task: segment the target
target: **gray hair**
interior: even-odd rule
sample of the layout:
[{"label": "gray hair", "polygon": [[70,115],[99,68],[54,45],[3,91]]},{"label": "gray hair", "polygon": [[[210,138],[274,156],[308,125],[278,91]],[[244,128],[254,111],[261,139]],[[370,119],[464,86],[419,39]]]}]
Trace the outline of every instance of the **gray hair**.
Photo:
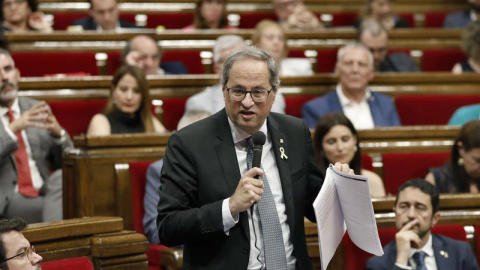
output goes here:
[{"label": "gray hair", "polygon": [[244,45],[244,39],[241,37],[237,35],[224,35],[217,38],[213,49],[213,57],[214,63],[218,63],[220,59],[220,52],[224,50],[232,48],[240,44]]},{"label": "gray hair", "polygon": [[222,88],[225,89],[229,79],[230,71],[232,67],[237,60],[246,59],[252,59],[260,61],[266,63],[268,68],[270,83],[273,90],[277,90],[280,84],[279,71],[277,66],[273,58],[269,54],[262,50],[254,46],[246,46],[233,53],[229,55],[224,64],[223,72],[222,77]]},{"label": "gray hair", "polygon": [[5,49],[1,48],[0,49],[0,54],[3,55],[7,56],[10,60],[12,63],[12,65],[15,69],[15,62],[9,51]]},{"label": "gray hair", "polygon": [[384,33],[388,35],[387,31],[383,25],[376,19],[371,18],[369,19],[365,19],[360,26],[359,30],[358,31],[358,40],[362,41],[361,40],[361,37],[364,32],[366,32],[370,33],[373,37],[377,37]]},{"label": "gray hair", "polygon": [[341,59],[346,49],[351,48],[363,49],[364,50],[367,52],[368,64],[372,69],[374,65],[374,61],[373,56],[371,52],[366,46],[359,42],[352,42],[350,43],[349,43],[340,48],[337,53],[337,63],[340,62]]}]

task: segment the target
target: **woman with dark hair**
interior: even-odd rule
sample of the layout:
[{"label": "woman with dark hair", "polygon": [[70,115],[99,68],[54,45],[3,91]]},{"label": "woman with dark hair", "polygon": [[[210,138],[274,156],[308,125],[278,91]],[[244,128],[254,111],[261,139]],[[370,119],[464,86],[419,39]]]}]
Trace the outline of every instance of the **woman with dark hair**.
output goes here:
[{"label": "woman with dark hair", "polygon": [[314,139],[315,158],[321,171],[325,172],[330,163],[340,162],[349,164],[350,168],[354,170],[355,174],[366,176],[368,180],[370,191],[372,197],[383,197],[386,195],[382,179],[374,172],[362,169],[361,149],[359,144],[357,132],[351,122],[343,113],[336,112],[324,115],[317,123],[315,130]]},{"label": "woman with dark hair", "polygon": [[2,27],[4,31],[20,32],[33,30],[34,31],[49,32],[53,31],[50,22],[47,21],[44,14],[38,11],[38,4],[36,0],[1,0],[2,9],[1,18],[2,23]]},{"label": "woman with dark hair", "polygon": [[406,20],[394,14],[392,9],[394,0],[367,0],[366,5],[365,11],[362,17],[355,22],[354,26],[359,29],[364,19],[375,19],[379,21],[385,29],[390,30],[396,28],[407,28],[411,27]]},{"label": "woman with dark hair", "polygon": [[194,23],[184,28],[185,30],[200,29],[233,29],[236,27],[229,27],[228,23],[226,11],[226,0],[198,0],[196,4]]},{"label": "woman with dark hair", "polygon": [[440,193],[479,193],[480,187],[480,120],[473,120],[463,125],[457,137],[454,142],[451,153],[451,159],[443,166],[431,169],[425,178],[428,181],[435,185]]},{"label": "woman with dark hair", "polygon": [[118,69],[113,78],[111,88],[111,94],[103,114],[98,114],[93,117],[89,125],[87,136],[103,136],[113,134],[132,133],[155,132],[164,132],[165,128],[152,113],[150,109],[151,101],[148,84],[142,69],[132,66],[124,65]]}]

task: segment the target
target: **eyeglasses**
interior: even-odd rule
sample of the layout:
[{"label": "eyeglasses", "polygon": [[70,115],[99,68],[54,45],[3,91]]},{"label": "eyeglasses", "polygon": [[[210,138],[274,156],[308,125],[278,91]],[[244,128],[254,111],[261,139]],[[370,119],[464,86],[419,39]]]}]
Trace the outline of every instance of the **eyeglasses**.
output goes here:
[{"label": "eyeglasses", "polygon": [[35,251],[34,245],[31,245],[31,246],[25,249],[25,251],[11,257],[6,259],[0,263],[3,263],[16,258],[24,258],[25,254],[29,261],[32,261],[33,257],[33,253],[37,253]]},{"label": "eyeglasses", "polygon": [[234,101],[243,101],[247,94],[248,93],[250,93],[251,97],[254,102],[264,102],[268,99],[269,93],[274,90],[273,89],[267,90],[256,90],[248,91],[243,89],[237,88],[226,88],[229,94],[229,98]]},{"label": "eyeglasses", "polygon": [[2,8],[9,8],[13,6],[14,5],[18,6],[26,2],[26,0],[13,0],[15,1],[5,2],[4,2],[2,6],[4,7]]}]

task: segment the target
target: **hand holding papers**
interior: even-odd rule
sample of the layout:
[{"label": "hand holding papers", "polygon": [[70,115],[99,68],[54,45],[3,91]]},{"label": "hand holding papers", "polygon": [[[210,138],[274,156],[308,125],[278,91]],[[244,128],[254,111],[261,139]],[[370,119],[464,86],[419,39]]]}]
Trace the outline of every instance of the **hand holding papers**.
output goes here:
[{"label": "hand holding papers", "polygon": [[360,248],[368,252],[379,256],[383,255],[383,250],[378,236],[378,232],[374,215],[367,178],[359,175],[351,175],[336,171],[331,164],[327,170],[325,180],[322,188],[313,205],[315,210],[318,232],[321,263],[321,270],[325,269],[332,258],[346,230],[348,230],[351,240]]}]

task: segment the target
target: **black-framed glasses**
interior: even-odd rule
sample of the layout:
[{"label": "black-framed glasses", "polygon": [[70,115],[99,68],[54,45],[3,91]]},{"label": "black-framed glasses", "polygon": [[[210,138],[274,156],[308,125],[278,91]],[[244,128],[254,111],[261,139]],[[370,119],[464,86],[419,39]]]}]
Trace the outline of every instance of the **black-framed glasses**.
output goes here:
[{"label": "black-framed glasses", "polygon": [[34,246],[35,245],[31,245],[31,246],[25,249],[25,251],[11,257],[6,259],[0,263],[3,263],[16,258],[24,258],[25,254],[29,261],[32,261],[33,257],[33,253],[36,253]]},{"label": "black-framed glasses", "polygon": [[254,90],[248,91],[244,89],[238,88],[225,88],[228,92],[229,96],[230,99],[234,101],[243,101],[247,94],[248,93],[250,93],[251,97],[254,102],[264,102],[268,99],[269,93],[274,90],[273,89],[267,90]]}]

